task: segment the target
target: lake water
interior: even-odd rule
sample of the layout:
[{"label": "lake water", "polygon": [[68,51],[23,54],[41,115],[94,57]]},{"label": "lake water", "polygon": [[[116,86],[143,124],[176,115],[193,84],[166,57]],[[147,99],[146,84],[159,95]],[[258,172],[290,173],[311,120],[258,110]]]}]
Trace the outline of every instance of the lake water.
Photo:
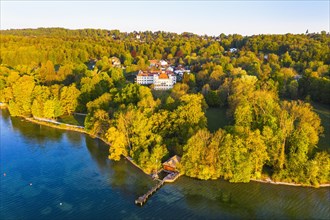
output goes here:
[{"label": "lake water", "polygon": [[145,193],[155,182],[125,160],[114,162],[107,159],[109,149],[100,141],[79,133],[59,130],[34,124],[19,118],[11,118],[6,110],[0,110],[1,130],[1,161],[0,219],[168,219],[256,219],[330,219],[330,187],[321,189],[264,184],[260,183],[232,184],[222,180],[210,181],[201,181],[181,176],[175,183],[165,185],[151,197],[143,207],[136,206],[134,202],[137,197]]}]

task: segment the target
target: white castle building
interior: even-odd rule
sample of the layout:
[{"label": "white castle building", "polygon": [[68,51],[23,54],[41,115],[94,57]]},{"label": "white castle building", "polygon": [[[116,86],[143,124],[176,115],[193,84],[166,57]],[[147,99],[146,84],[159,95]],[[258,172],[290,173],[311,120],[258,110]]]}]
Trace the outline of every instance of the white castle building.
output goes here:
[{"label": "white castle building", "polygon": [[176,76],[173,72],[169,71],[142,71],[140,70],[136,78],[136,83],[143,85],[149,85],[153,84],[155,90],[167,90],[173,88],[173,87],[176,82]]}]

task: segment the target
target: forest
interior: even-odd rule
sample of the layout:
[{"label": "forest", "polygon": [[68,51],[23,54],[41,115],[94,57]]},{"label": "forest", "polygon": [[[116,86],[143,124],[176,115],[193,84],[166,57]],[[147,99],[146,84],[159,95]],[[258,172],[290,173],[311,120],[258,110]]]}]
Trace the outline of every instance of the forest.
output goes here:
[{"label": "forest", "polygon": [[[85,128],[90,134],[100,137],[110,143],[109,158],[118,161],[122,155],[130,157],[147,173],[151,173],[160,168],[162,162],[171,156],[178,155],[182,157],[180,170],[187,176],[206,180],[222,178],[231,182],[242,182],[269,177],[274,180],[316,186],[330,182],[330,151],[318,148],[318,141],[323,132],[320,118],[313,108],[311,103],[320,103],[330,106],[330,35],[324,31],[320,33],[299,34],[243,36],[237,35],[202,36],[187,32],[180,34],[165,32],[134,32],[128,33],[117,30],[105,30],[93,29],[71,30],[59,28],[40,28],[36,29],[0,30],[1,55],[0,62],[0,102],[6,104],[12,116],[31,117],[54,119],[76,113],[86,113]],[[174,65],[182,65],[189,69],[192,73],[185,73],[180,81],[170,91],[155,91],[151,87],[134,84],[134,77],[138,70],[146,70],[151,59],[163,59]],[[210,107],[219,107],[226,108],[229,125],[212,132],[208,131],[205,110]],[[113,65],[112,58],[119,58],[121,65]]]}]

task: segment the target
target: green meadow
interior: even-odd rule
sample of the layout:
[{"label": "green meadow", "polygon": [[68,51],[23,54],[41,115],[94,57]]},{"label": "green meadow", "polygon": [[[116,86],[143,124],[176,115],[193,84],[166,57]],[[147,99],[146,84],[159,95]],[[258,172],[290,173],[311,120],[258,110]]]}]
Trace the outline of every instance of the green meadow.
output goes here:
[{"label": "green meadow", "polygon": [[212,132],[213,132],[229,124],[229,122],[226,115],[227,108],[208,108],[206,112],[207,121],[208,125],[208,129]]}]

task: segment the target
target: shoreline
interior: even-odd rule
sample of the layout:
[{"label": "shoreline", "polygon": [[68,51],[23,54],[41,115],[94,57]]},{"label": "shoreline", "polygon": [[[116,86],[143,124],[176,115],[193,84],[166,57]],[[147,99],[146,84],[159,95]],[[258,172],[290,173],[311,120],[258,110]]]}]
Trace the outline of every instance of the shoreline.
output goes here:
[{"label": "shoreline", "polygon": [[[45,121],[34,118],[30,118],[22,116],[18,116],[30,122],[46,126],[63,130],[73,131],[83,133],[88,135],[93,138],[97,138],[102,141],[107,145],[110,146],[110,143],[109,143],[101,137],[90,134],[89,132],[82,128],[77,128],[77,126],[63,123],[59,122],[55,123]],[[267,184],[280,185],[290,186],[301,187],[306,187],[319,188],[330,187],[330,183],[320,184],[318,186],[299,184],[299,183],[279,182],[274,181],[269,177],[266,179],[250,179],[250,181],[263,183]],[[147,173],[143,170],[143,169],[134,162],[133,159],[128,156],[127,156],[121,155],[134,166],[140,170],[145,174],[150,177],[152,175]],[[0,105],[0,109],[7,109],[7,105]],[[183,175],[185,174],[179,174],[181,175],[179,176]]]},{"label": "shoreline", "polygon": [[318,185],[320,186],[307,185],[295,183],[284,182],[278,181],[280,182],[273,181],[273,180],[269,178],[265,180],[263,179],[257,180],[259,179],[251,179],[249,180],[255,182],[266,183],[276,185],[294,186],[297,187],[308,187],[319,188],[330,187],[330,183],[322,184]]},{"label": "shoreline", "polygon": [[[18,116],[30,122],[46,126],[63,130],[72,131],[83,133],[89,135],[90,137],[95,139],[96,138],[102,141],[107,145],[110,146],[110,142],[109,144],[104,138],[97,136],[94,135],[90,133],[83,128],[77,126],[59,122],[53,121],[55,122],[49,121],[45,120],[47,119],[37,118],[32,118],[20,116]],[[146,172],[139,166],[133,161],[133,159],[128,156],[127,156],[121,155],[134,166],[140,170],[145,174],[149,176],[151,175]]]},{"label": "shoreline", "polygon": [[85,129],[76,127],[76,126],[68,124],[62,123],[57,123],[57,124],[50,122],[45,121],[34,118],[25,117],[21,116],[18,116],[30,122],[50,127],[55,128],[62,130],[74,131],[83,133],[88,134],[91,136],[93,136],[92,135],[88,133]]}]

